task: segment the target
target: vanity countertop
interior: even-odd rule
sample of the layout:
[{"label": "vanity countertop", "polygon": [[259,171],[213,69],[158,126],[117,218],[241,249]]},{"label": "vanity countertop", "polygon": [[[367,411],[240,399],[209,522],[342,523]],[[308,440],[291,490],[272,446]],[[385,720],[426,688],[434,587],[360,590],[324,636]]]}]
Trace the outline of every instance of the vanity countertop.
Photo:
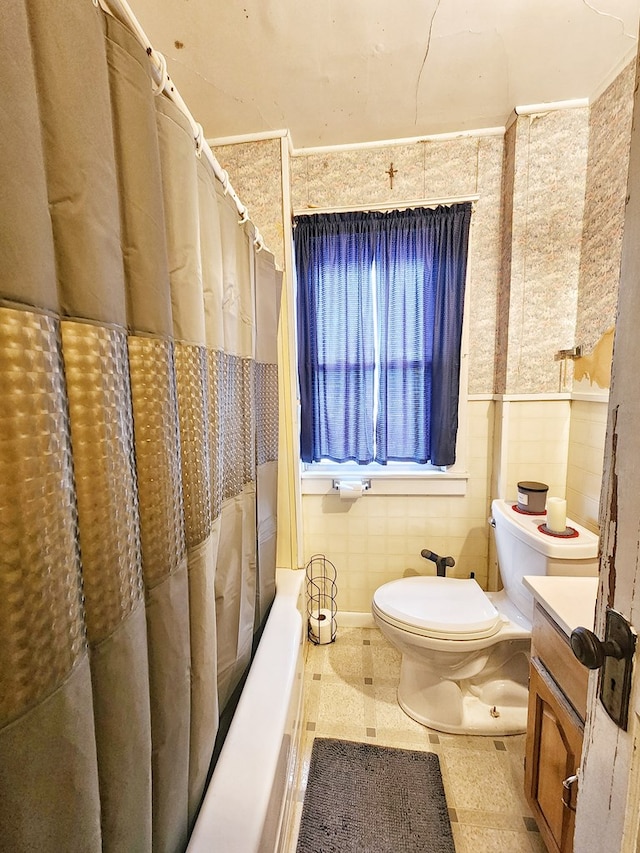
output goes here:
[{"label": "vanity countertop", "polygon": [[598,577],[567,577],[547,576],[525,576],[522,581],[543,608],[569,637],[572,631],[580,625],[593,630],[598,581]]}]

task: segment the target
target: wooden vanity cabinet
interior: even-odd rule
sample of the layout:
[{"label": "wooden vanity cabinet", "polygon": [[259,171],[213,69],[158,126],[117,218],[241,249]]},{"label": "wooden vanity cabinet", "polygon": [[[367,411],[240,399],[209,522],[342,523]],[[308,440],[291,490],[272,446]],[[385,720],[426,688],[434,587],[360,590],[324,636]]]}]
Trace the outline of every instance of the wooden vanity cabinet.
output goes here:
[{"label": "wooden vanity cabinet", "polygon": [[567,637],[540,606],[536,604],[533,627],[525,766],[525,793],[549,853],[571,853],[573,846],[574,823],[578,781],[576,777],[581,758],[588,678],[588,672],[574,657]]}]

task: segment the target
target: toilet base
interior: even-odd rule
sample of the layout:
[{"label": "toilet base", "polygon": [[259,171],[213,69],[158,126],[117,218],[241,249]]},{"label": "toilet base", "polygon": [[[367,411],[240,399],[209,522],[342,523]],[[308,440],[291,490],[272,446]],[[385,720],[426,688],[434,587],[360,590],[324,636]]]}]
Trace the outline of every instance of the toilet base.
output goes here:
[{"label": "toilet base", "polygon": [[440,718],[436,719],[420,714],[406,704],[398,692],[398,702],[403,711],[415,721],[427,727],[444,733],[499,737],[503,736],[521,734],[526,733],[527,717],[527,707],[505,706],[495,706],[498,716],[492,716],[492,710],[494,706],[489,706],[476,697],[467,695],[463,700],[462,721],[458,724],[452,724]]},{"label": "toilet base", "polygon": [[526,732],[528,701],[527,677],[528,673],[528,643],[517,642],[512,644],[504,644],[500,650],[494,649],[495,656],[500,658],[500,666],[482,669],[466,678],[457,679],[443,678],[427,668],[424,661],[407,654],[403,655],[398,692],[399,705],[408,716],[425,726],[447,733],[492,736],[519,734]]}]

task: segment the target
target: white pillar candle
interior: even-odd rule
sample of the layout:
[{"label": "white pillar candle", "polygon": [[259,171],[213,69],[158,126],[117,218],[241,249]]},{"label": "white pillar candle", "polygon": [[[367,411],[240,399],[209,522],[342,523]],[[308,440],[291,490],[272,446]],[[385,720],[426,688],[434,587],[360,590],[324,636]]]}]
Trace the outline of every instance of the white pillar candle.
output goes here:
[{"label": "white pillar candle", "polygon": [[547,499],[547,526],[550,531],[557,533],[563,533],[566,528],[566,500],[558,497],[551,497]]}]

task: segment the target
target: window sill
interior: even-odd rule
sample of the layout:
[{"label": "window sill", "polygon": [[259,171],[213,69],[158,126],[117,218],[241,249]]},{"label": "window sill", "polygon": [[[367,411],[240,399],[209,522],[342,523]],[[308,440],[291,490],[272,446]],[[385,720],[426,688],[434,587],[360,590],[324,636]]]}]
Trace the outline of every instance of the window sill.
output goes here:
[{"label": "window sill", "polygon": [[348,481],[370,481],[370,488],[363,493],[362,497],[392,495],[442,495],[465,496],[467,490],[468,472],[458,470],[441,471],[436,469],[422,471],[418,470],[391,471],[371,470],[367,467],[358,470],[353,467],[346,468],[340,465],[328,466],[317,469],[306,469],[301,472],[302,495],[331,495],[339,497],[333,482],[340,479]]}]

